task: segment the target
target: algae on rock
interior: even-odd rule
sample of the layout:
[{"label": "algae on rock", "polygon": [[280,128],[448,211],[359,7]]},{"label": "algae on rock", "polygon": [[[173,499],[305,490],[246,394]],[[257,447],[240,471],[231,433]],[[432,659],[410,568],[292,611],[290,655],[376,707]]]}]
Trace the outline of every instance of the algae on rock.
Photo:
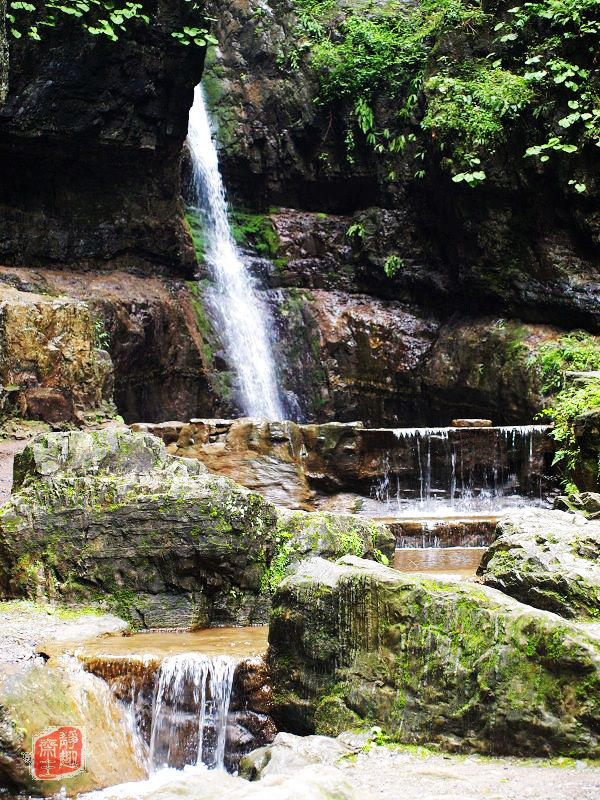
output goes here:
[{"label": "algae on rock", "polygon": [[485,585],[498,589],[527,604],[554,612],[568,618],[585,617],[600,621],[600,522],[587,521],[580,515],[538,509],[501,520],[496,529],[496,539],[485,553],[478,571]]},{"label": "algae on rock", "polygon": [[[252,624],[266,621],[270,604],[269,587],[273,587],[277,570],[273,570],[281,527],[275,505],[224,477],[209,474],[198,460],[170,456],[159,438],[123,428],[100,431],[47,434],[37,437],[15,460],[15,493],[0,510],[0,591],[10,597],[57,598],[69,602],[103,602],[123,618],[146,627],[206,626],[212,624]],[[393,548],[393,538],[386,529],[339,515],[319,515],[316,528],[309,513],[296,523],[293,533],[305,554],[339,555],[357,544],[357,529],[363,531],[360,555],[375,557],[377,548]],[[326,520],[327,536],[317,533],[322,521]]]},{"label": "algae on rock", "polygon": [[410,743],[436,742],[447,749],[506,754],[563,754],[575,757],[600,755],[600,639],[591,629],[569,623],[549,613],[530,608],[495,590],[460,582],[443,582],[405,574],[348,555],[335,564],[317,558],[303,562],[280,585],[273,600],[270,635],[270,661],[275,689],[274,715],[281,729],[299,733],[336,733],[359,724],[380,725],[393,739]]}]

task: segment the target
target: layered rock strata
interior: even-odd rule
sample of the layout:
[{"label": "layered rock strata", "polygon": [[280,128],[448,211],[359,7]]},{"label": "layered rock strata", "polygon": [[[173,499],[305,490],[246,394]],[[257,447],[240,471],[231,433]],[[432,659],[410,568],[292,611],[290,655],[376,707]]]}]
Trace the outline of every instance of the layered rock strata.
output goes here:
[{"label": "layered rock strata", "polygon": [[0,510],[0,591],[10,597],[60,597],[74,602],[105,601],[114,611],[144,627],[203,627],[216,624],[251,624],[265,621],[270,603],[270,589],[282,576],[295,551],[304,549],[304,536],[310,534],[310,550],[336,557],[349,552],[375,557],[380,553],[391,556],[395,538],[384,526],[346,516],[324,515],[323,532],[313,528],[313,518],[306,514],[306,524],[292,528],[269,501],[223,477],[206,474],[206,468],[196,460],[171,457],[156,437],[121,429],[98,432],[49,434],[37,438],[15,459],[13,496]]},{"label": "layered rock strata", "polygon": [[[397,479],[404,491],[403,499],[418,499],[428,470],[441,495],[450,496],[451,491],[467,487],[474,493],[493,486],[505,476],[513,475],[513,490],[538,497],[552,485],[550,464],[555,447],[543,426],[534,427],[529,434],[518,429],[484,428],[428,429],[419,432],[411,429],[367,428],[358,423],[350,424],[299,425],[291,422],[272,422],[243,418],[238,420],[194,419],[188,423],[140,424],[132,427],[161,437],[173,455],[199,459],[210,471],[228,476],[251,489],[259,491],[275,503],[293,508],[314,508],[325,496],[354,492],[369,496],[387,479],[390,493],[395,492]],[[349,508],[359,500],[348,496],[345,503]]]}]

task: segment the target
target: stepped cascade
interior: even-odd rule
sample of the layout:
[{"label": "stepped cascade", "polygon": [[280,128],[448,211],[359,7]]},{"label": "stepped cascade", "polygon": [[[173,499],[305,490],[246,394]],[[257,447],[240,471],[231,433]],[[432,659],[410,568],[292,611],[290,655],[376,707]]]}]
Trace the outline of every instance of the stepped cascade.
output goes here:
[{"label": "stepped cascade", "polygon": [[203,764],[218,769],[224,769],[225,744],[227,721],[232,692],[235,661],[231,658],[224,656],[209,657],[201,653],[187,653],[173,656],[164,660],[161,664],[155,690],[150,740],[150,760],[153,768],[189,764]]},{"label": "stepped cascade", "polygon": [[385,473],[375,484],[372,491],[373,499],[382,504],[390,515],[423,515],[428,513],[493,512],[509,507],[527,504],[544,505],[548,481],[543,478],[549,465],[545,463],[545,454],[541,446],[547,434],[547,427],[539,425],[482,428],[483,436],[479,436],[479,449],[474,453],[471,441],[461,439],[463,428],[404,428],[393,431],[399,446],[387,452],[384,459]]},{"label": "stepped cascade", "polygon": [[255,283],[234,240],[229,222],[225,192],[219,169],[217,152],[211,137],[211,129],[202,87],[195,88],[194,102],[189,114],[188,143],[193,165],[193,188],[196,206],[203,216],[206,241],[206,258],[215,286],[205,294],[217,318],[226,348],[239,381],[242,408],[246,415],[271,419],[284,419],[284,411],[277,384],[276,373],[271,347],[271,335],[269,314],[256,289]]},{"label": "stepped cascade", "polygon": [[0,2],[0,798],[110,800],[422,800],[426,798],[600,800],[600,150],[600,63],[594,41],[600,31],[600,0],[540,0],[536,2],[341,0],[125,3]]}]

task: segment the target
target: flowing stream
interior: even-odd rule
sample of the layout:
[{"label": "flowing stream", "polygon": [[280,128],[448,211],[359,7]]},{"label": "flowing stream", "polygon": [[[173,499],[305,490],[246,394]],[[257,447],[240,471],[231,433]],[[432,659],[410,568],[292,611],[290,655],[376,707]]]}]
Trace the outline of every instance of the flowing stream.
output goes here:
[{"label": "flowing stream", "polygon": [[216,315],[224,344],[239,381],[241,400],[244,415],[275,420],[285,418],[283,406],[277,384],[271,344],[271,327],[269,313],[259,297],[254,281],[235,243],[230,226],[224,188],[219,169],[217,153],[211,135],[210,124],[202,87],[195,88],[194,102],[189,114],[188,141],[193,167],[193,187],[196,205],[203,217],[206,242],[205,257],[215,285],[206,295]]}]

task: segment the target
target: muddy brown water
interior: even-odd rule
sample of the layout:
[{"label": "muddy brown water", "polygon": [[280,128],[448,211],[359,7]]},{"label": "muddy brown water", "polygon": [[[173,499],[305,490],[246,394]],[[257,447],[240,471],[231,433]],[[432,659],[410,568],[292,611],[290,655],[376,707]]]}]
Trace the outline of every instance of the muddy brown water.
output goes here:
[{"label": "muddy brown water", "polygon": [[395,551],[393,563],[393,567],[398,570],[411,573],[442,574],[462,578],[474,577],[486,548],[482,547],[437,547],[433,548],[400,548]]},{"label": "muddy brown water", "polygon": [[110,660],[122,658],[129,660],[161,661],[165,658],[179,654],[198,652],[209,656],[230,655],[241,660],[262,655],[266,652],[268,641],[268,626],[237,628],[233,627],[215,628],[196,631],[177,630],[173,631],[158,631],[139,633],[127,636],[121,635],[107,637],[82,643],[47,645],[39,648],[50,655],[67,652],[77,656],[82,660],[93,659],[103,659]]}]

